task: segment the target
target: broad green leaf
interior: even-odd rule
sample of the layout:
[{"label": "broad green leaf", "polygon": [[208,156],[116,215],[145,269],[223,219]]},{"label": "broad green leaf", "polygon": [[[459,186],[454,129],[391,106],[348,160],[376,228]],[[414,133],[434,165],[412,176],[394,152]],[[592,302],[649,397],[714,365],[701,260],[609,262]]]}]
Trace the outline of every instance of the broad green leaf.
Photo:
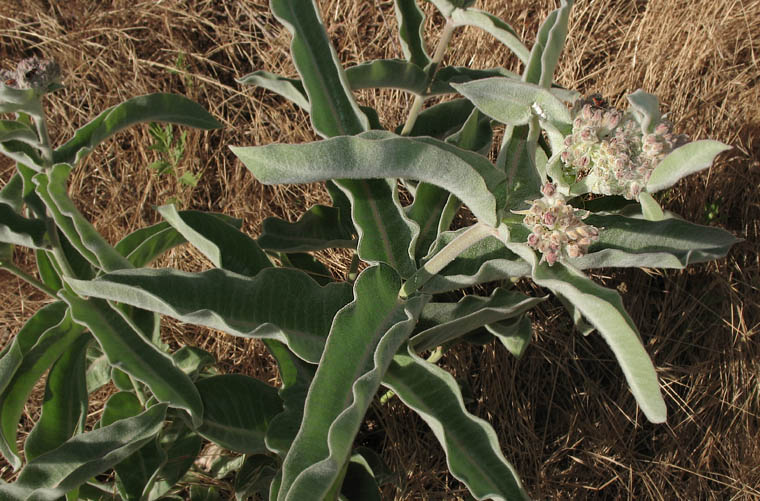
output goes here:
[{"label": "broad green leaf", "polygon": [[124,371],[134,378],[146,384],[153,394],[159,401],[187,411],[195,424],[200,424],[203,413],[201,398],[189,377],[173,364],[171,358],[138,332],[130,322],[106,302],[100,299],[92,298],[85,300],[67,291],[61,291],[61,296],[68,305],[74,319],[89,329],[97,340],[112,366]]},{"label": "broad green leaf", "polygon": [[496,176],[495,170],[487,159],[471,152],[455,153],[450,146],[429,138],[424,139],[404,137],[374,131],[358,137],[340,137],[312,143],[293,145],[276,144],[259,147],[232,147],[233,151],[263,184],[305,183],[330,179],[401,178],[415,179],[439,186],[453,193],[465,203],[481,222],[496,226],[496,201],[483,176]]},{"label": "broad green leaf", "polygon": [[[166,413],[166,405],[156,405],[137,416],[119,421],[111,425],[86,433],[75,436],[56,449],[36,458],[22,470],[17,480],[12,486],[17,494],[24,495],[19,499],[31,499],[43,501],[55,501],[91,478],[111,468],[140,448],[157,434],[161,427]],[[6,486],[2,485],[0,489],[1,495]]]},{"label": "broad green leaf", "polygon": [[497,158],[497,166],[506,173],[508,190],[506,194],[506,209],[514,209],[526,206],[530,201],[541,197],[540,188],[544,182],[538,167],[537,138],[533,132],[536,126],[536,120],[532,120],[530,125],[512,126],[507,127],[501,149]]},{"label": "broad green leaf", "polygon": [[166,205],[158,208],[159,214],[216,266],[237,273],[247,276],[253,276],[263,269],[272,266],[272,263],[256,242],[233,226],[226,223],[214,215],[198,211],[189,211],[177,212],[175,205]]},{"label": "broad green leaf", "polygon": [[12,113],[19,112],[26,113],[33,111],[37,115],[41,114],[40,110],[41,106],[37,92],[33,89],[18,89],[14,87],[4,85],[4,83],[0,81],[0,113]]},{"label": "broad green leaf", "polygon": [[422,94],[426,91],[428,82],[426,73],[418,66],[412,63],[396,59],[377,59],[346,68],[345,72],[351,90],[357,90],[369,88],[394,88],[406,90],[418,94]]},{"label": "broad green leaf", "polygon": [[460,148],[478,153],[485,156],[489,154],[492,143],[493,136],[493,132],[490,119],[476,108],[473,108],[466,121],[462,124],[461,128],[446,138],[447,143],[455,145]]},{"label": "broad green leaf", "polygon": [[15,140],[8,140],[10,141],[0,142],[0,153],[5,156],[20,164],[26,165],[35,171],[40,172],[45,164],[38,152],[35,148],[24,142]]},{"label": "broad green leaf", "polygon": [[469,413],[465,408],[460,390],[454,378],[442,369],[421,359],[410,349],[398,351],[383,380],[383,384],[393,391],[405,404],[416,412],[430,427],[444,450],[450,472],[467,486],[475,499],[514,500],[527,498],[514,469],[503,456],[494,430],[487,422]]},{"label": "broad green leaf", "polygon": [[132,267],[131,263],[124,258],[109,245],[85,217],[78,210],[67,194],[67,179],[71,169],[71,165],[57,164],[48,175],[42,174],[35,176],[33,180],[37,186],[37,193],[44,201],[57,225],[78,252],[92,264],[107,271]]},{"label": "broad green leaf", "polygon": [[153,484],[146,497],[148,501],[154,501],[160,498],[170,490],[185,474],[193,464],[199,455],[203,443],[202,438],[187,427],[182,420],[177,420],[164,428],[159,439],[159,446],[166,451],[166,460],[153,480]]},{"label": "broad green leaf", "polygon": [[551,12],[540,28],[534,45],[531,50],[530,57],[523,74],[523,81],[549,89],[551,86],[555,69],[567,35],[569,13],[574,0],[562,0],[560,7]]},{"label": "broad green leaf", "polygon": [[18,214],[11,206],[4,203],[0,203],[0,242],[39,249],[45,249],[50,247],[50,242],[47,233],[44,221],[36,219],[28,219]]},{"label": "broad green leaf", "polygon": [[713,260],[725,256],[731,246],[741,241],[729,233],[719,228],[697,225],[677,218],[667,218],[660,221],[652,221],[615,215],[590,215],[584,222],[601,229],[598,241],[591,246],[588,254],[572,261],[573,266],[582,269],[604,267],[649,267],[681,269],[691,264]]},{"label": "broad green leaf", "polygon": [[246,501],[249,499],[266,499],[270,489],[270,485],[278,469],[278,465],[274,459],[270,456],[262,454],[257,454],[246,458],[235,478],[234,490],[236,501]]},{"label": "broad green leaf", "polygon": [[44,373],[75,340],[83,333],[83,329],[72,321],[63,302],[58,301],[42,308],[21,328],[12,342],[4,351],[0,363],[0,451],[8,463],[16,469],[22,465],[16,447],[17,428],[27,399],[35,385]]},{"label": "broad green leaf", "polygon": [[173,363],[184,372],[192,379],[195,380],[199,374],[205,367],[212,366],[216,363],[216,359],[211,353],[199,348],[191,346],[183,346],[172,354]]},{"label": "broad green leaf", "polygon": [[652,173],[646,186],[646,192],[653,193],[671,187],[682,178],[699,171],[710,166],[718,154],[731,148],[731,147],[717,141],[709,140],[699,140],[682,146],[669,153],[657,166]]},{"label": "broad green leaf", "polygon": [[17,163],[17,170],[22,179],[22,199],[37,217],[42,218],[46,215],[46,206],[37,194],[35,190],[35,184],[33,179],[37,172],[23,164]]},{"label": "broad green leaf", "polygon": [[530,52],[520,40],[513,28],[497,17],[487,12],[482,11],[475,9],[469,8],[467,9],[457,9],[452,12],[451,17],[452,21],[458,26],[475,26],[487,32],[493,36],[508,48],[526,65],[529,58]]},{"label": "broad green leaf", "polygon": [[35,131],[30,127],[22,122],[13,120],[0,120],[0,142],[3,142],[11,140],[17,140],[34,146],[39,144],[39,140]]},{"label": "broad green leaf", "polygon": [[285,252],[299,252],[319,250],[330,248],[351,248],[357,246],[353,235],[346,228],[346,223],[342,220],[349,217],[341,209],[322,205],[315,205],[302,215],[297,222],[291,223],[275,217],[266,218],[262,223],[260,236],[257,240],[258,245],[264,249]]},{"label": "broad green leaf", "polygon": [[133,98],[106,110],[86,125],[78,130],[71,139],[54,151],[53,157],[55,163],[76,164],[96,146],[107,138],[132,125],[143,122],[168,122],[207,130],[221,127],[220,123],[199,105],[183,96],[157,93]]},{"label": "broad green leaf", "polygon": [[665,217],[663,211],[656,200],[647,192],[641,192],[639,198],[641,205],[643,216],[650,221],[662,221]]},{"label": "broad green leaf", "polygon": [[425,16],[417,4],[417,0],[394,0],[394,8],[398,25],[400,41],[405,58],[420,68],[425,68],[431,61],[429,56],[426,51],[423,35],[424,29]]},{"label": "broad green leaf", "polygon": [[340,494],[341,498],[350,501],[382,501],[379,486],[377,481],[374,477],[371,470],[362,456],[357,454],[352,456],[348,463],[345,476],[341,487]]},{"label": "broad green leaf", "polygon": [[44,284],[54,290],[60,290],[63,286],[60,276],[60,274],[49,255],[48,251],[38,249],[35,252],[36,263],[39,277]]},{"label": "broad green leaf", "polygon": [[129,374],[116,367],[111,367],[111,379],[115,387],[120,390],[125,391],[134,391],[135,389],[133,382]]},{"label": "broad green leaf", "polygon": [[476,69],[464,67],[452,66],[446,66],[438,70],[434,76],[427,95],[431,96],[434,95],[454,93],[458,92],[452,85],[483,79],[494,77],[505,77],[520,81],[520,76],[503,68]]},{"label": "broad green leaf", "polygon": [[311,254],[307,253],[290,253],[288,254],[280,254],[281,267],[286,268],[294,268],[305,272],[320,285],[325,286],[334,280],[332,275],[328,267]]},{"label": "broad green leaf", "polygon": [[267,427],[274,417],[282,411],[282,403],[276,389],[259,380],[240,374],[226,374],[197,380],[196,386],[202,398],[204,407],[203,424],[196,430],[203,437],[227,449],[248,454],[262,453],[267,451],[264,442]]},{"label": "broad green leaf", "polygon": [[302,272],[296,270],[271,268],[263,270],[252,279],[217,268],[200,273],[190,273],[173,270],[127,270],[102,276],[94,281],[70,280],[70,286],[79,294],[121,302],[173,317],[185,322],[207,326],[238,336],[281,340],[302,358],[313,363],[319,360],[333,317],[337,311],[351,300],[351,289],[349,285],[335,283],[322,287]]},{"label": "broad green leaf", "polygon": [[[461,98],[437,104],[422,111],[418,117],[409,135],[410,137],[419,136],[429,136],[443,140],[458,131],[464,125],[471,113],[474,107],[467,99]],[[400,134],[401,128],[400,125],[396,132]]]},{"label": "broad green leaf", "polygon": [[24,194],[24,181],[20,173],[16,171],[0,191],[0,203],[6,204],[12,208],[15,213],[20,213],[23,207],[24,202],[23,198]]},{"label": "broad green leaf", "polygon": [[661,116],[659,108],[659,100],[655,95],[647,93],[640,89],[626,97],[627,98],[633,111],[641,125],[643,133],[652,133],[656,125],[660,122]]},{"label": "broad green leaf", "polygon": [[288,78],[268,72],[259,70],[251,73],[237,80],[237,82],[246,85],[253,85],[261,87],[276,93],[293,102],[306,111],[310,111],[310,105],[304,88],[300,80],[296,79]]},{"label": "broad green leaf", "polygon": [[91,349],[96,346],[97,350],[93,350],[94,353],[98,353],[98,355],[90,359],[90,362],[86,372],[86,383],[88,393],[91,393],[105,385],[110,381],[110,366],[107,358],[100,350],[98,345],[94,343],[91,347]]},{"label": "broad green leaf", "polygon": [[538,116],[552,122],[571,123],[571,118],[567,106],[547,89],[531,84],[504,77],[496,77],[451,85],[473,103],[481,111],[495,120],[508,125],[521,125],[528,124],[532,116]]},{"label": "broad green leaf", "polygon": [[85,373],[87,348],[93,338],[89,336],[81,336],[67,348],[48,373],[44,398],[41,411],[41,416],[27,437],[24,446],[24,453],[27,461],[56,448],[77,433],[83,431],[88,408],[88,396]]},{"label": "broad green leaf", "polygon": [[319,16],[315,1],[291,0],[270,0],[270,6],[275,16],[292,34],[291,53],[310,102],[310,117],[315,130],[323,137],[330,137],[348,134],[356,134],[369,129],[368,119],[360,109],[351,92],[339,60]]},{"label": "broad green leaf", "polygon": [[497,287],[489,297],[483,297],[471,295],[466,296],[457,303],[428,303],[420,316],[420,324],[424,329],[410,339],[410,346],[417,352],[426,351],[454,340],[470,332],[487,325],[520,315],[549,297],[535,298],[516,292]]},{"label": "broad green leaf", "polygon": [[365,269],[359,276],[355,284],[355,300],[339,312],[335,319],[321,360],[307,397],[302,425],[283,464],[283,477],[278,496],[279,500],[321,499],[333,488],[349,457],[354,437],[358,431],[366,411],[394,354],[407,338],[416,322],[416,318],[428,298],[421,295],[402,302],[398,296],[401,285],[400,277],[390,268],[382,264]]},{"label": "broad green leaf", "polygon": [[545,263],[539,264],[534,251],[524,244],[511,244],[511,248],[532,264],[533,268],[532,278],[536,284],[545,287],[562,296],[574,306],[599,332],[611,348],[641,409],[651,423],[661,423],[665,421],[667,412],[653,364],[643,345],[638,331],[625,310],[620,295],[615,291],[599,286],[582,273],[569,266],[557,263],[550,267]]},{"label": "broad green leaf", "polygon": [[416,222],[419,227],[419,235],[416,244],[415,259],[418,260],[427,255],[432,244],[438,236],[442,216],[451,196],[447,191],[428,183],[420,183],[415,193],[414,201],[407,209],[407,216],[412,220]]},{"label": "broad green leaf", "polygon": [[486,330],[498,339],[512,355],[519,359],[521,358],[530,342],[532,334],[532,325],[530,320],[525,314],[518,318],[494,323],[485,326]]}]

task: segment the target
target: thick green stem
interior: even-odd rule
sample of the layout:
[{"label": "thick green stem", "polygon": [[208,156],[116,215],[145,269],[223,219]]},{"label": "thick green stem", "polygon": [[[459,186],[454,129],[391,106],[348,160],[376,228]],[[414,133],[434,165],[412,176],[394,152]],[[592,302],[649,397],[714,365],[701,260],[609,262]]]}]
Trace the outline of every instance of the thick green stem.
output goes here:
[{"label": "thick green stem", "polygon": [[[456,27],[451,19],[447,19],[434,53],[428,72],[427,86],[429,87],[448,46],[450,42]],[[425,99],[424,94],[416,94],[404,126],[401,132],[402,137],[410,134],[422,109]]]},{"label": "thick green stem", "polygon": [[15,264],[11,262],[0,261],[0,268],[4,269],[27,282],[50,296],[57,299],[57,292],[45,284],[29,274],[15,266]]}]

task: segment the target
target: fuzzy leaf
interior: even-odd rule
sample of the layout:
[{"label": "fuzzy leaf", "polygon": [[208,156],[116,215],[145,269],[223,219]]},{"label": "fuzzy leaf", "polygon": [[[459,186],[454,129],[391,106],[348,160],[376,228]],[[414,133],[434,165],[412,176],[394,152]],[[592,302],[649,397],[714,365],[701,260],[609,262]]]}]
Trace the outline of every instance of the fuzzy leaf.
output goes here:
[{"label": "fuzzy leaf", "polygon": [[540,28],[523,75],[523,81],[549,89],[552,86],[553,74],[559,59],[567,34],[569,14],[574,0],[562,0],[561,7],[551,12]]},{"label": "fuzzy leaf", "polygon": [[701,140],[686,144],[672,151],[659,163],[652,173],[646,186],[646,192],[653,193],[671,187],[682,178],[699,171],[710,166],[718,154],[732,148],[718,141],[708,140]]},{"label": "fuzzy leaf", "polygon": [[31,145],[35,145],[39,144],[39,140],[34,130],[27,125],[19,121],[11,120],[0,120],[0,143],[11,140],[20,141]]},{"label": "fuzzy leaf", "polygon": [[341,209],[322,205],[315,205],[302,215],[297,222],[291,223],[275,217],[266,218],[262,223],[260,236],[257,240],[258,245],[264,249],[285,252],[299,252],[320,250],[330,248],[352,248],[357,246],[353,236],[347,229],[345,219],[349,215],[343,213]]},{"label": "fuzzy leaf", "polygon": [[44,221],[37,219],[29,219],[20,215],[10,206],[4,203],[0,203],[0,242],[39,249],[49,248],[50,244]]},{"label": "fuzzy leaf", "polygon": [[518,359],[521,358],[530,342],[532,334],[532,325],[530,319],[524,315],[518,318],[494,323],[485,326],[486,330],[498,339],[512,355]]},{"label": "fuzzy leaf", "polygon": [[398,25],[400,41],[405,58],[420,68],[425,68],[430,62],[430,58],[426,51],[423,35],[424,28],[425,16],[417,4],[417,0],[394,0],[394,8]]},{"label": "fuzzy leaf", "polygon": [[482,11],[475,9],[470,8],[466,9],[457,9],[452,12],[451,17],[456,26],[475,26],[487,32],[493,36],[508,48],[526,65],[529,58],[530,52],[519,39],[513,28],[497,17],[487,12]]},{"label": "fuzzy leaf", "polygon": [[259,70],[251,73],[237,80],[237,82],[246,85],[253,85],[261,87],[276,93],[293,102],[306,111],[310,111],[310,105],[304,87],[300,80],[296,79],[288,78],[268,72]]},{"label": "fuzzy leaf", "polygon": [[443,94],[454,93],[458,91],[452,86],[455,84],[467,83],[473,81],[495,77],[504,77],[520,81],[520,76],[501,67],[485,69],[476,69],[464,67],[452,66],[445,66],[437,71],[433,78],[427,96]]},{"label": "fuzzy leaf", "polygon": [[643,132],[647,133],[651,133],[660,121],[661,115],[659,108],[659,100],[655,95],[647,93],[640,89],[627,96],[632,109],[641,124]]},{"label": "fuzzy leaf", "polygon": [[406,90],[418,94],[423,94],[427,87],[427,75],[419,66],[402,60],[394,59],[377,59],[346,68],[345,72],[351,89],[356,90],[371,88],[394,88]]},{"label": "fuzzy leaf", "polygon": [[648,221],[662,221],[665,217],[663,211],[656,200],[647,192],[641,192],[639,198],[643,215]]}]

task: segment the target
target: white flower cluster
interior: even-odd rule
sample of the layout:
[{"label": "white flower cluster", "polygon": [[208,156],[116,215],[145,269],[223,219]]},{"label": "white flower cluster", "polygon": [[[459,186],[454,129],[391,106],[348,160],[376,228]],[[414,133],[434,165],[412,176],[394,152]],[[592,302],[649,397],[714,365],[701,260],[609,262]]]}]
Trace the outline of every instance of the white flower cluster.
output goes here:
[{"label": "white flower cluster", "polygon": [[19,89],[34,89],[43,94],[51,84],[58,83],[60,79],[60,68],[57,63],[51,60],[41,59],[35,56],[23,60],[19,62],[15,71],[4,70],[0,70],[0,82],[9,87]]},{"label": "white flower cluster", "polygon": [[542,188],[543,198],[530,201],[531,207],[527,210],[514,212],[524,215],[523,223],[532,230],[527,242],[531,247],[541,252],[545,261],[551,266],[559,259],[566,257],[573,258],[585,255],[590,245],[598,239],[599,231],[596,227],[585,224],[581,220],[589,214],[566,204],[564,196],[557,191],[555,184],[547,183]]},{"label": "white flower cluster", "polygon": [[640,192],[644,189],[653,170],[667,154],[687,141],[686,136],[673,134],[671,123],[661,119],[652,133],[643,132],[642,126],[631,113],[624,113],[608,106],[599,95],[593,95],[588,98],[577,101],[574,106],[572,135],[565,137],[565,148],[561,155],[564,174],[578,182],[583,179],[592,193],[608,195],[621,195],[630,200],[638,200]]}]

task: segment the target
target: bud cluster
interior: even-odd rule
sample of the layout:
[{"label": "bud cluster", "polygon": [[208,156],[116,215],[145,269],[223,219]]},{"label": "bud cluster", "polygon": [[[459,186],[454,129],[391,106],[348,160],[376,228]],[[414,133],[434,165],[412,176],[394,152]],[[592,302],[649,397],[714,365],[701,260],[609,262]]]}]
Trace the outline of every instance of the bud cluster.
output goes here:
[{"label": "bud cluster", "polygon": [[60,81],[60,68],[57,63],[51,60],[41,59],[35,56],[23,60],[18,64],[15,71],[4,70],[0,70],[0,82],[6,86],[17,89],[33,89],[41,94],[47,91],[49,86]]},{"label": "bud cluster", "polygon": [[565,148],[561,154],[565,175],[574,178],[575,182],[584,180],[592,193],[608,195],[621,195],[630,200],[638,200],[639,195],[646,185],[653,170],[667,154],[687,141],[686,136],[673,134],[671,123],[664,120],[659,121],[652,133],[643,132],[640,124],[631,113],[624,113],[608,106],[598,94],[574,103],[572,135],[565,137]]},{"label": "bud cluster", "polygon": [[542,189],[543,197],[529,202],[532,206],[527,210],[514,212],[524,215],[523,223],[532,230],[527,242],[531,247],[541,252],[545,261],[551,266],[559,259],[564,257],[573,258],[582,256],[586,254],[590,245],[598,239],[599,233],[598,228],[582,223],[582,219],[589,214],[566,204],[565,197],[556,190],[556,185],[547,182]]}]

